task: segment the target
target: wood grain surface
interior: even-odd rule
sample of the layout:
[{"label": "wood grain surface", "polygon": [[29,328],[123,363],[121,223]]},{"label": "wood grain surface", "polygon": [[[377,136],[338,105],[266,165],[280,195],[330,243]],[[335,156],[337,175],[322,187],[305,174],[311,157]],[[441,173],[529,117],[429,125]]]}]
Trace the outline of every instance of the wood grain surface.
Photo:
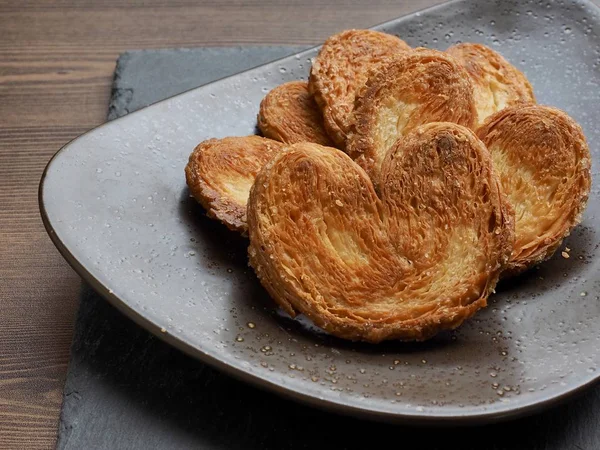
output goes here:
[{"label": "wood grain surface", "polygon": [[327,1],[261,0],[194,1],[140,0],[134,1],[100,0],[10,1],[0,0],[0,423],[0,449],[50,448],[54,446],[75,315],[81,282],[57,252],[44,231],[38,212],[37,189],[44,166],[52,155],[69,140],[105,121],[115,61],[120,52],[130,49],[183,47],[247,44],[315,44],[336,31],[351,27],[367,27],[440,2],[436,0],[379,0],[367,2],[360,0]]}]

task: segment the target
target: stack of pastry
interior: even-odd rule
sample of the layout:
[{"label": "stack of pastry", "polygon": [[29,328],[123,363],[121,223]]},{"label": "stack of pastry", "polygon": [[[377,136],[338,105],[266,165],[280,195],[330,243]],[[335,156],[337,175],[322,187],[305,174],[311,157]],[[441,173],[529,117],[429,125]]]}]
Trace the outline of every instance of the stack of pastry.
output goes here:
[{"label": "stack of pastry", "polygon": [[443,330],[455,328],[484,306],[500,277],[520,273],[550,257],[581,218],[590,191],[590,154],[580,125],[557,108],[537,105],[528,79],[499,54],[480,44],[462,43],[443,51],[420,48],[413,49],[396,36],[368,30],[348,30],[328,38],[313,62],[308,82],[293,81],[274,88],[261,102],[257,123],[262,135],[204,140],[192,153],[185,171],[189,189],[210,216],[249,237],[249,262],[274,301],[292,316],[304,314],[325,331],[342,338],[378,342],[389,339],[424,340]]}]

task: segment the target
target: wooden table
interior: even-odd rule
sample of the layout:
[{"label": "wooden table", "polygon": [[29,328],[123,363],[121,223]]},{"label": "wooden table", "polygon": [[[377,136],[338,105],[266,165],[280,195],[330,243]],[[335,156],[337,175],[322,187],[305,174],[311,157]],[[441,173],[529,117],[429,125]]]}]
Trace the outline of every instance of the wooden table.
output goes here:
[{"label": "wooden table", "polygon": [[81,281],[55,249],[44,231],[38,212],[37,189],[42,170],[51,156],[69,140],[105,121],[112,74],[118,54],[127,49],[253,44],[314,44],[340,29],[354,27],[363,28],[441,2],[437,0],[379,0],[373,1],[357,0],[329,1],[315,0],[210,0],[195,2],[188,0],[104,0],[16,1],[0,0],[0,354],[0,448],[50,448],[54,446],[73,325]]}]

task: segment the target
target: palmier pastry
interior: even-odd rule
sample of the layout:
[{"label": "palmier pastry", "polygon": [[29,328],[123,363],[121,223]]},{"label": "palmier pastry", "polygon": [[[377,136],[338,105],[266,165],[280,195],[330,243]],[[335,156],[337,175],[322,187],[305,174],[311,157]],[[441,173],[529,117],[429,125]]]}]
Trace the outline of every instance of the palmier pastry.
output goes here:
[{"label": "palmier pastry", "polygon": [[285,143],[312,142],[327,146],[334,146],[323,127],[323,120],[321,112],[313,97],[309,92],[307,82],[301,81],[292,81],[281,85],[270,91],[261,102],[258,118],[258,126],[264,136]]},{"label": "palmier pastry", "polygon": [[206,210],[209,217],[219,220],[232,230],[244,233],[247,229],[246,220],[246,206],[250,190],[256,175],[266,162],[283,148],[283,144],[272,140],[257,136],[247,136],[245,137],[229,137],[221,139],[210,139],[202,142],[194,150],[190,156],[185,171],[187,184],[192,195]]},{"label": "palmier pastry", "polygon": [[477,114],[477,127],[489,116],[509,106],[522,102],[534,103],[535,99],[532,88],[525,75],[496,52],[484,45],[471,43],[461,43],[451,47],[446,51],[456,58],[465,68],[473,81]]},{"label": "palmier pastry", "polygon": [[249,249],[250,264],[274,300],[292,316],[302,313],[327,332],[342,338],[378,342],[388,339],[424,340],[442,330],[455,328],[485,305],[510,254],[513,234],[512,219],[486,148],[468,128],[450,123],[432,123],[416,129],[390,148],[382,167],[381,198],[376,194],[373,183],[364,171],[343,152],[308,143],[294,144],[268,162],[258,175],[252,188],[248,205]]},{"label": "palmier pastry", "polygon": [[495,170],[501,181],[503,189],[515,211],[516,222],[514,247],[508,269],[508,274],[518,273],[550,257],[573,228],[579,223],[588,198],[591,183],[590,172],[590,153],[582,130],[578,124],[565,113],[555,108],[534,105],[509,107],[488,118],[477,132],[478,136],[487,146],[491,154]]},{"label": "palmier pastry", "polygon": [[410,50],[409,46],[402,40],[392,35],[370,30],[348,30],[332,36],[326,40],[312,65],[309,81],[309,89],[323,113],[325,129],[338,148],[344,148],[355,100],[355,94],[359,90],[366,80],[367,72],[374,66],[380,63],[387,57]]},{"label": "palmier pastry", "polygon": [[353,158],[367,171],[376,185],[384,156],[397,139],[416,127],[426,123],[440,121],[452,122],[469,127],[473,125],[475,117],[475,108],[472,83],[465,70],[457,61],[446,53],[434,50],[418,49],[392,58],[372,72],[356,100],[352,130],[347,143],[347,152]]}]

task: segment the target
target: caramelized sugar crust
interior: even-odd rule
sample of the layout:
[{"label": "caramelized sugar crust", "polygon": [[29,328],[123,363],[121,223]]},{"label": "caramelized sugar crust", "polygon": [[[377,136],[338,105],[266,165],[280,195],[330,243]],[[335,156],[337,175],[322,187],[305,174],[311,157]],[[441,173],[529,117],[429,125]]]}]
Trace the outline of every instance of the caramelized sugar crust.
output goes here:
[{"label": "caramelized sugar crust", "polygon": [[476,113],[472,83],[464,68],[452,57],[443,52],[425,49],[416,50],[390,58],[383,64],[372,70],[365,85],[357,97],[350,136],[348,140],[347,153],[362,166],[377,185],[383,159],[389,148],[401,137],[416,127],[431,122],[452,122],[469,127],[473,126]]},{"label": "caramelized sugar crust", "polygon": [[378,342],[389,339],[424,340],[443,330],[455,328],[485,305],[510,254],[513,236],[513,217],[492,168],[491,156],[478,138],[467,128],[451,123],[432,123],[417,128],[395,144],[383,159],[380,197],[368,175],[343,152],[309,143],[294,144],[279,154],[261,170],[252,188],[248,205],[249,247],[250,264],[274,300],[292,316],[302,313],[327,332],[342,338]]},{"label": "caramelized sugar crust", "polygon": [[556,108],[536,105],[517,105],[503,110],[489,117],[476,133],[490,151],[496,172],[501,180],[502,187],[515,211],[516,219],[516,238],[509,266],[509,273],[518,273],[552,256],[562,241],[581,220],[582,213],[586,205],[591,185],[590,170],[591,166],[590,153],[581,127],[565,113]]},{"label": "caramelized sugar crust", "polygon": [[261,102],[258,118],[258,126],[263,136],[285,143],[291,144],[299,142],[312,142],[327,146],[334,146],[323,126],[323,118],[320,110],[313,97],[308,90],[308,83],[303,81],[292,81],[278,86],[269,92]]},{"label": "caramelized sugar crust", "polygon": [[346,30],[327,39],[313,62],[309,80],[309,89],[323,113],[325,130],[338,148],[344,149],[354,107],[355,95],[365,82],[369,70],[383,61],[390,56],[409,51],[410,47],[402,40],[392,35],[370,30]]},{"label": "caramelized sugar crust", "polygon": [[244,137],[229,137],[221,139],[210,139],[202,142],[194,150],[190,156],[185,171],[187,184],[191,194],[205,209],[209,217],[220,221],[232,230],[245,233],[247,229],[246,220],[246,207],[250,189],[258,172],[269,159],[282,150],[283,144],[270,139],[257,136],[246,136]]}]

